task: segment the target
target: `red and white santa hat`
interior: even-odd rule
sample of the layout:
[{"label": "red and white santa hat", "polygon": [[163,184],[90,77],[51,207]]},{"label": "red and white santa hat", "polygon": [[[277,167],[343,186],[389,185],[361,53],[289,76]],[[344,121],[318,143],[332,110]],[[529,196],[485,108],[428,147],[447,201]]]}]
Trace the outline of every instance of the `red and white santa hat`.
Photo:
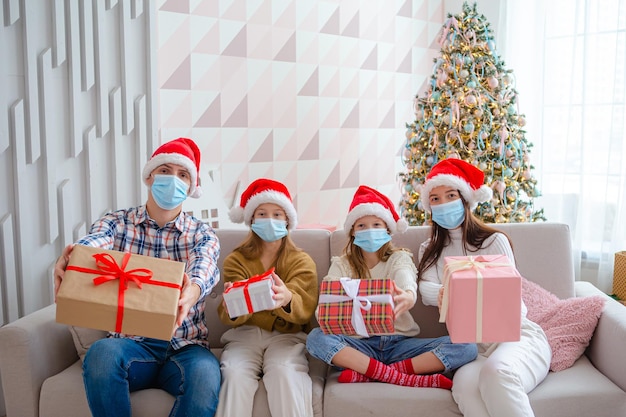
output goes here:
[{"label": "red and white santa hat", "polygon": [[199,148],[192,139],[184,138],[181,137],[165,143],[155,150],[151,158],[146,164],[143,170],[143,180],[146,185],[152,171],[163,164],[174,164],[179,165],[187,169],[191,177],[189,196],[194,198],[198,198],[203,194],[199,183],[200,153]]},{"label": "red and white santa hat", "polygon": [[380,218],[386,223],[391,235],[397,232],[404,233],[408,227],[406,220],[400,218],[393,204],[389,198],[378,191],[362,184],[356,191],[349,209],[344,225],[344,232],[349,235],[354,224],[357,220],[365,216],[372,215]]},{"label": "red and white santa hat", "polygon": [[235,223],[244,223],[250,227],[254,212],[259,205],[266,203],[272,203],[278,205],[285,211],[288,221],[288,230],[292,230],[296,228],[297,224],[297,214],[289,192],[285,185],[277,181],[264,178],[253,181],[242,194],[239,205],[232,207],[229,212],[229,218]]},{"label": "red and white santa hat", "polygon": [[452,187],[458,190],[468,204],[471,210],[474,210],[478,204],[490,200],[493,194],[492,189],[484,184],[484,174],[480,169],[461,159],[450,158],[441,161],[434,165],[428,175],[424,184],[419,191],[423,208],[430,213],[431,211],[429,195],[433,188],[444,185]]}]

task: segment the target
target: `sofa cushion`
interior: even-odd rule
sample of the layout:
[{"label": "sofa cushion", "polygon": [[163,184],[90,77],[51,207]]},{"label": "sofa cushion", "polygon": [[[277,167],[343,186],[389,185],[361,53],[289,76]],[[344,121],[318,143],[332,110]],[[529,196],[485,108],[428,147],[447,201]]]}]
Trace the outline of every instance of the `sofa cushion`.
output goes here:
[{"label": "sofa cushion", "polygon": [[102,330],[93,329],[75,326],[68,326],[77,352],[82,362],[87,351],[92,344],[96,341],[107,336],[107,332]]},{"label": "sofa cushion", "polygon": [[551,371],[561,371],[570,367],[584,352],[590,341],[603,309],[605,301],[602,297],[598,296],[571,298],[561,300],[557,297],[537,284],[523,278],[523,299],[528,309],[528,318],[542,327],[548,339],[552,352],[552,358],[550,367]]},{"label": "sofa cushion", "polygon": [[[82,417],[90,414],[89,413],[82,376],[82,363],[78,360],[73,365],[61,372],[45,380],[42,386],[40,398],[40,415],[48,417]],[[161,389],[148,389],[131,393],[131,405],[133,409],[133,416],[144,417],[166,417],[174,404],[174,397]]]},{"label": "sofa cushion", "polygon": [[462,416],[455,403],[449,390],[434,388],[420,388],[400,386],[378,382],[354,383],[338,383],[339,372],[333,369],[329,374],[324,391],[324,417],[361,416],[397,416],[426,417],[434,416],[441,417],[458,417]]},{"label": "sofa cushion", "polygon": [[530,402],[536,416],[584,416],[603,417],[626,416],[626,404],[624,392],[593,366],[587,357],[583,355],[569,368],[559,372],[550,372],[541,384],[529,393]]}]

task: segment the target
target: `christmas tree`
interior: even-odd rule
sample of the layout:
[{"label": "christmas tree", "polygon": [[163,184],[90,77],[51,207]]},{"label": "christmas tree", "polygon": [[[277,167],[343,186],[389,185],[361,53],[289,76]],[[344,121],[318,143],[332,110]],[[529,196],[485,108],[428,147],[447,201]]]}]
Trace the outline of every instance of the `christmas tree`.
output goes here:
[{"label": "christmas tree", "polygon": [[434,67],[427,90],[421,98],[418,94],[415,100],[415,121],[407,125],[406,136],[407,140],[402,159],[407,171],[399,174],[402,184],[402,201],[400,205],[402,214],[410,225],[422,225],[426,220],[426,215],[421,206],[419,190],[432,166],[440,160],[448,158],[460,158],[476,166],[485,173],[485,181],[494,191],[492,200],[481,204],[476,209],[475,214],[487,223],[525,222],[543,219],[543,210],[534,211],[533,198],[540,195],[531,171],[535,168],[529,163],[529,152],[532,145],[525,139],[525,117],[519,112],[513,74],[497,54],[492,30],[485,17],[477,12],[476,7],[463,3],[463,13],[454,16],[450,14],[442,28],[439,40],[441,48],[440,56],[434,59]]}]

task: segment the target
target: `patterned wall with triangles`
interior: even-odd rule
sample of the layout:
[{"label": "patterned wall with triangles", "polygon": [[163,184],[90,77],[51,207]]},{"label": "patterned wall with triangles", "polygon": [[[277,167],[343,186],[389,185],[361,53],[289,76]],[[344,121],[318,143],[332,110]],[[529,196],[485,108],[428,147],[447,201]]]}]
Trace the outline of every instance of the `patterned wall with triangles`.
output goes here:
[{"label": "patterned wall with triangles", "polygon": [[356,187],[366,184],[377,188],[395,201],[400,199],[397,175],[402,169],[399,155],[404,142],[405,123],[411,120],[413,98],[423,87],[431,71],[433,58],[439,49],[436,38],[444,18],[443,0],[158,0],[158,76],[161,141],[183,136],[193,137],[202,148],[204,163],[220,172],[222,196],[229,206],[244,186],[256,178],[267,177],[284,182],[292,193],[301,224],[341,225]]}]

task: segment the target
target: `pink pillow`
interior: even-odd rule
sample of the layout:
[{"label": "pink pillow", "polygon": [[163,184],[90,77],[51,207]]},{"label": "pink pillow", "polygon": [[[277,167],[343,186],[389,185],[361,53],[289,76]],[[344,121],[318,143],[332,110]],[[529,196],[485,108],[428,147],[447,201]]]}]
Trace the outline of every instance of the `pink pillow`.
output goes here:
[{"label": "pink pillow", "polygon": [[523,278],[522,297],[528,311],[527,317],[541,327],[545,333],[552,351],[550,370],[555,372],[569,368],[584,352],[589,343],[604,308],[605,300],[602,296],[576,297],[562,300],[557,297],[537,284]]}]

